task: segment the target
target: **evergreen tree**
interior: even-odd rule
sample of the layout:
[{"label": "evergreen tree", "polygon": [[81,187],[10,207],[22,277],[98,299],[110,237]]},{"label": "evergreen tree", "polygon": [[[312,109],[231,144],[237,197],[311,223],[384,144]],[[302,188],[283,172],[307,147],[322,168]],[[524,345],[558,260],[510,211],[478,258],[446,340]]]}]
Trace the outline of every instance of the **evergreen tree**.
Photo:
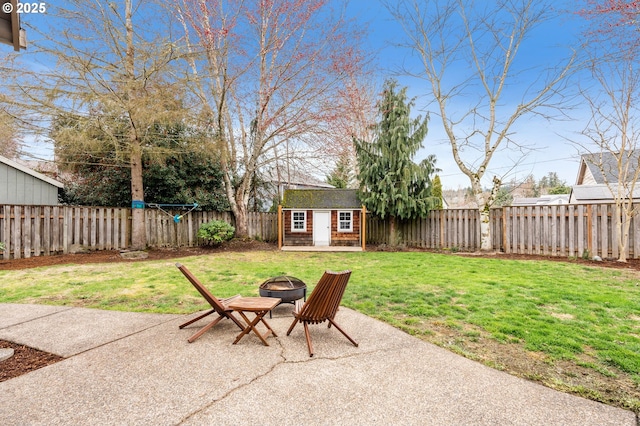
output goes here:
[{"label": "evergreen tree", "polygon": [[396,81],[390,80],[385,83],[379,110],[379,121],[373,128],[373,142],[354,139],[359,170],[358,175],[360,186],[359,194],[361,200],[368,210],[383,219],[389,216],[390,228],[390,244],[395,245],[397,240],[396,231],[396,220],[425,217],[435,203],[431,193],[431,175],[438,170],[434,168],[436,159],[433,154],[419,164],[413,163],[413,157],[422,146],[422,142],[427,133],[427,117],[411,119],[410,114],[413,101],[407,101],[405,88],[398,91]]},{"label": "evergreen tree", "polygon": [[350,169],[349,160],[346,154],[340,156],[333,171],[328,175],[326,177],[326,182],[331,185],[337,188],[341,189],[348,188],[351,181],[351,174]]},{"label": "evergreen tree", "polygon": [[[122,207],[131,206],[131,170],[118,149],[124,142],[113,147],[108,141],[118,141],[126,137],[119,119],[102,116],[99,120],[68,114],[56,117],[53,123],[51,137],[54,141],[58,166],[65,173],[59,179],[65,183],[65,189],[60,200],[65,204]],[[197,202],[203,210],[225,211],[229,207],[223,188],[222,175],[218,160],[209,153],[196,149],[197,130],[176,122],[164,124],[157,123],[147,129],[147,136],[142,140],[147,148],[142,155],[142,163],[145,200],[155,203],[188,204]]]},{"label": "evergreen tree", "polygon": [[496,207],[502,207],[509,206],[513,203],[512,187],[503,186],[497,191],[493,206]]},{"label": "evergreen tree", "polygon": [[571,191],[571,187],[566,185],[566,182],[558,177],[556,172],[550,172],[540,180],[538,184],[538,189],[540,194],[549,194],[553,195],[560,194],[569,194]]},{"label": "evergreen tree", "polygon": [[443,210],[443,195],[442,184],[439,175],[436,175],[433,180],[432,187],[432,195],[434,198],[434,203],[433,210]]}]

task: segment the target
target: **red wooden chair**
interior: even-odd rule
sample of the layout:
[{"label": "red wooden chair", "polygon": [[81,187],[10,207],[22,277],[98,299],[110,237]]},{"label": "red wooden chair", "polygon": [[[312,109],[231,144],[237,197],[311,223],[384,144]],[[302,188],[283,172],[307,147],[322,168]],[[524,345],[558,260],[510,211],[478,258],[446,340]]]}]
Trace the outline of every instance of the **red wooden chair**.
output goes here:
[{"label": "red wooden chair", "polygon": [[242,296],[237,295],[224,299],[219,299],[212,295],[206,287],[184,266],[176,262],[176,266],[185,276],[211,306],[213,309],[193,319],[191,319],[178,327],[181,329],[213,313],[219,314],[212,322],[203,327],[196,333],[187,340],[190,344],[223,319],[228,318],[232,320],[241,330],[245,330],[243,324],[232,314],[233,309],[229,308],[229,304]]},{"label": "red wooden chair", "polygon": [[306,302],[298,300],[293,313],[295,318],[290,327],[287,333],[288,336],[299,321],[303,324],[310,357],[314,354],[311,340],[308,328],[308,324],[318,324],[328,320],[328,327],[335,326],[351,343],[357,347],[358,343],[336,324],[334,320],[350,276],[352,271],[348,271],[336,272],[326,271],[311,293]]}]

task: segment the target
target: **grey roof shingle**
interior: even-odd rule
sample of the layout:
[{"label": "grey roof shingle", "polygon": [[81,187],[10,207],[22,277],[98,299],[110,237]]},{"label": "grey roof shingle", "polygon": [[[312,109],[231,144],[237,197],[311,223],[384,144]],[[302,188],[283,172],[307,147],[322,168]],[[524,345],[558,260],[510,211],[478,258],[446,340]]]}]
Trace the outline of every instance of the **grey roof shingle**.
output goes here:
[{"label": "grey roof shingle", "polygon": [[[597,184],[614,183],[618,183],[618,167],[617,160],[614,153],[610,152],[601,152],[603,153],[584,154],[582,157],[584,163],[591,173]],[[640,149],[637,150],[629,151],[625,160],[629,163],[630,167],[627,176],[633,176],[634,172],[638,166],[638,162],[640,159]]]},{"label": "grey roof shingle", "polygon": [[358,198],[356,190],[350,189],[302,189],[298,190],[285,190],[282,205],[285,208],[323,209],[359,209],[362,205]]}]

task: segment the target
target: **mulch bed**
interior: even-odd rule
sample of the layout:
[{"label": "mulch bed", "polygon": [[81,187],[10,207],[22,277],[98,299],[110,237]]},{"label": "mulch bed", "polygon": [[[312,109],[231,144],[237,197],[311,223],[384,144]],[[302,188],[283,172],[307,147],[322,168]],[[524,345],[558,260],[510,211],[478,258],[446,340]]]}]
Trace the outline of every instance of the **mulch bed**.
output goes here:
[{"label": "mulch bed", "polygon": [[27,346],[21,345],[11,342],[0,340],[0,348],[12,348],[14,351],[14,355],[7,359],[0,362],[0,382],[16,377],[60,361],[65,359],[57,355],[41,351]]}]

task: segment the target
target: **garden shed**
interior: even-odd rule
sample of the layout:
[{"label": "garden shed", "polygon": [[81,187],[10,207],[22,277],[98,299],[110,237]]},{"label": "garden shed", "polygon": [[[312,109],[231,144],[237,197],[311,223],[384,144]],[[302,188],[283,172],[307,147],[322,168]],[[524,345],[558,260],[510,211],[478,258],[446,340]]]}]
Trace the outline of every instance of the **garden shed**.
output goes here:
[{"label": "garden shed", "polygon": [[359,201],[356,190],[348,189],[289,189],[284,192],[283,200],[278,209],[278,243],[280,248],[285,250],[289,247],[313,247],[317,249],[346,248],[365,250],[365,224],[366,210]]},{"label": "garden shed", "polygon": [[0,155],[0,204],[35,205],[58,205],[58,191],[65,186],[60,182],[46,176],[18,163]]}]

